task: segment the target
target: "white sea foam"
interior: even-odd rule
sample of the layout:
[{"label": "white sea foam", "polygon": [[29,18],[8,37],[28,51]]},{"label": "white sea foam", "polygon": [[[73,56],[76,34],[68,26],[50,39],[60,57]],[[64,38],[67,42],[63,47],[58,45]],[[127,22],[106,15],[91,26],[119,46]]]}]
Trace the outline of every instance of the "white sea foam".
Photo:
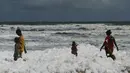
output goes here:
[{"label": "white sea foam", "polygon": [[98,48],[92,45],[88,44],[79,44],[77,48],[78,48],[78,57],[75,57],[75,56],[71,54],[71,50],[70,47],[59,48],[47,49],[43,51],[28,51],[28,53],[27,54],[23,54],[23,59],[18,59],[18,61],[13,61],[13,51],[1,51],[0,54],[1,55],[0,60],[0,73],[78,73],[75,71],[79,71],[82,70],[82,71],[86,70],[86,72],[84,73],[127,73],[126,67],[129,66],[130,66],[130,59],[128,53],[127,53],[124,51],[118,51],[114,50],[114,54],[115,54],[117,59],[114,62],[111,58],[107,58],[105,55],[105,53],[103,49],[100,53],[99,48]]}]

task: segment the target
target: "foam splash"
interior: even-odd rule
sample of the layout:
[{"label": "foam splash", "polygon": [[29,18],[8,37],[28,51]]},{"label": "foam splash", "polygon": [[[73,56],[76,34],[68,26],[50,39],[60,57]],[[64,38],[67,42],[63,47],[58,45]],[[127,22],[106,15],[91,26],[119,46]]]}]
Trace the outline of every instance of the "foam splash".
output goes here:
[{"label": "foam splash", "polygon": [[104,51],[99,52],[99,48],[96,47],[92,45],[88,44],[79,44],[77,48],[78,48],[78,57],[75,57],[75,56],[71,54],[71,50],[70,47],[65,47],[61,49],[59,48],[47,49],[43,51],[28,51],[28,53],[27,54],[23,54],[23,59],[18,59],[18,61],[13,61],[13,51],[1,51],[0,54],[1,55],[0,60],[0,73],[36,73],[76,73],[79,71],[83,71],[87,73],[128,73],[126,69],[126,66],[130,66],[129,64],[130,60],[128,57],[126,52],[124,51],[114,51],[114,55],[115,54],[117,58],[116,61],[114,61],[110,58],[107,58],[105,55]]}]

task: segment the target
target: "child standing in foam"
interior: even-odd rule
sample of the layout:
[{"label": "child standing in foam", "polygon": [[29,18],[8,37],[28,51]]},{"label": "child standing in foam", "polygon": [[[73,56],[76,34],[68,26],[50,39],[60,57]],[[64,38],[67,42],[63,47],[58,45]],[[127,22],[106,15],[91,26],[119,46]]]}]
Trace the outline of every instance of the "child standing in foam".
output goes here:
[{"label": "child standing in foam", "polygon": [[76,45],[75,41],[72,42],[71,53],[75,55],[76,56],[78,56],[77,50],[78,52],[77,47],[77,43]]},{"label": "child standing in foam", "polygon": [[20,51],[20,45],[19,38],[17,37],[15,37],[14,41],[15,43],[15,47],[14,45],[15,49],[14,47],[14,53],[13,58],[14,56],[14,61],[17,61],[18,57],[19,59]]}]

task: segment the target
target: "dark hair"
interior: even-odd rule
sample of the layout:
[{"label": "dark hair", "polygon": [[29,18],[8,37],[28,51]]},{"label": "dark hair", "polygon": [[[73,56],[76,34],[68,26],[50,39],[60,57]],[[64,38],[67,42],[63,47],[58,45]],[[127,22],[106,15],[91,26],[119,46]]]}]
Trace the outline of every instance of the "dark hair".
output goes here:
[{"label": "dark hair", "polygon": [[17,35],[21,36],[22,34],[21,30],[19,29],[21,28],[17,28],[16,33]]},{"label": "dark hair", "polygon": [[19,42],[19,38],[17,37],[15,37],[14,40],[15,43]]},{"label": "dark hair", "polygon": [[72,41],[72,46],[77,44],[75,42],[75,41]]},{"label": "dark hair", "polygon": [[72,41],[72,43],[75,43],[75,41]]},{"label": "dark hair", "polygon": [[112,33],[111,30],[107,30],[106,33],[108,35],[110,35]]}]

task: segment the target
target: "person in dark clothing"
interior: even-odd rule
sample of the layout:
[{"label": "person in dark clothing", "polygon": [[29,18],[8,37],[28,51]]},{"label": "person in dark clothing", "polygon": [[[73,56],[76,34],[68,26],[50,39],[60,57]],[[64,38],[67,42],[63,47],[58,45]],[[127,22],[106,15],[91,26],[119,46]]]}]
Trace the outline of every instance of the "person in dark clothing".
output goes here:
[{"label": "person in dark clothing", "polygon": [[19,39],[18,37],[14,37],[16,38],[14,40],[15,44],[14,48],[15,47],[14,49],[14,53],[13,58],[14,56],[14,61],[17,61],[18,57],[19,59],[19,55],[20,51],[19,53],[20,48],[20,44]]},{"label": "person in dark clothing", "polygon": [[71,53],[75,55],[76,56],[78,56],[77,50],[78,52],[77,47],[77,43],[76,45],[75,41],[72,42]]},{"label": "person in dark clothing", "polygon": [[111,30],[107,30],[106,32],[106,36],[107,35],[103,44],[101,47],[100,52],[104,47],[106,54],[107,55],[105,56],[110,57],[114,60],[116,59],[115,55],[113,55],[114,45],[114,43],[117,49],[117,52],[119,50],[117,45],[115,39],[111,34],[112,33]]}]

